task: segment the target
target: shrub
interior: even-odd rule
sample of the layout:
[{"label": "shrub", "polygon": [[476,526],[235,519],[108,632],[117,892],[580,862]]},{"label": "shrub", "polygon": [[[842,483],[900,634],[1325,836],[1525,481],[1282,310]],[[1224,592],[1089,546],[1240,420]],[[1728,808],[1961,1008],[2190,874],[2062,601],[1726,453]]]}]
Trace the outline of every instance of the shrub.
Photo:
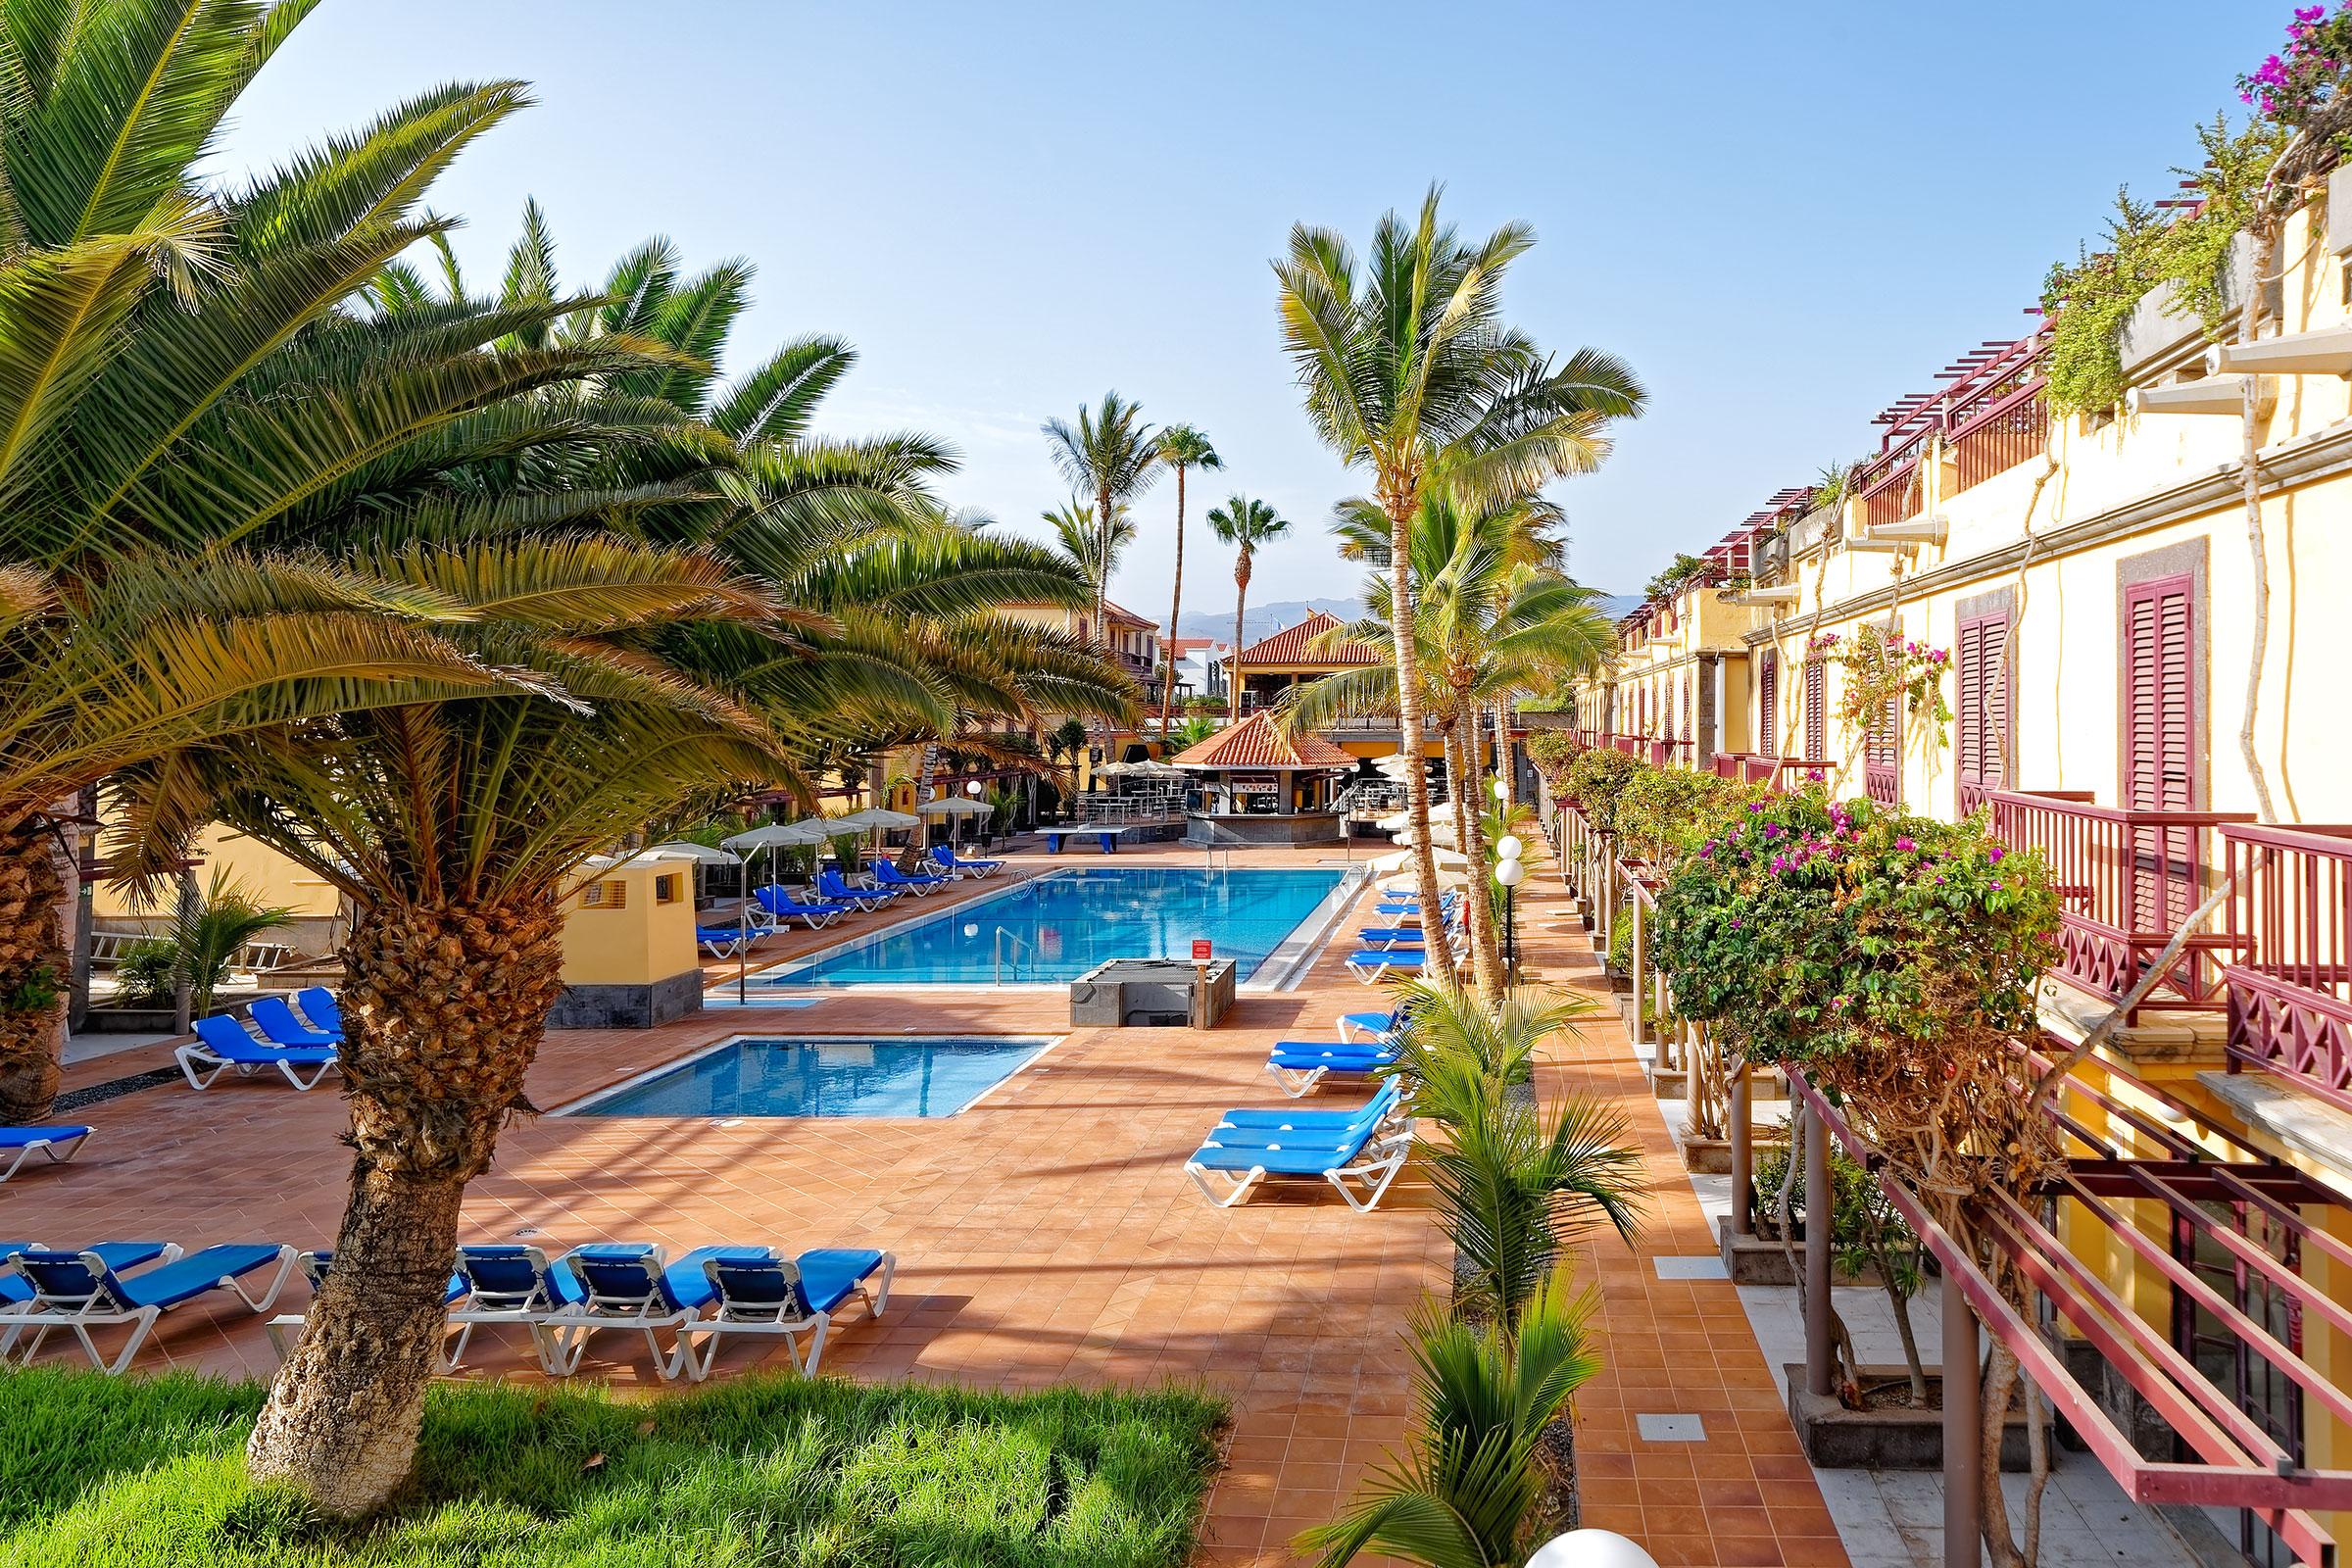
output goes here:
[{"label": "shrub", "polygon": [[1727,780],[1708,772],[1642,766],[1630,775],[1616,799],[1615,813],[1619,855],[1670,867],[1713,832],[1729,826],[1745,804],[1765,793],[1759,788]]},{"label": "shrub", "polygon": [[178,948],[170,938],[149,937],[133,943],[124,950],[116,969],[118,1003],[128,1007],[151,1007],[170,1004],[173,999]]},{"label": "shrub", "polygon": [[1617,798],[1635,773],[1648,768],[1646,763],[1613,749],[1594,749],[1579,753],[1567,769],[1565,788],[1568,798],[1577,804],[1588,823],[1598,832],[1615,832]]}]

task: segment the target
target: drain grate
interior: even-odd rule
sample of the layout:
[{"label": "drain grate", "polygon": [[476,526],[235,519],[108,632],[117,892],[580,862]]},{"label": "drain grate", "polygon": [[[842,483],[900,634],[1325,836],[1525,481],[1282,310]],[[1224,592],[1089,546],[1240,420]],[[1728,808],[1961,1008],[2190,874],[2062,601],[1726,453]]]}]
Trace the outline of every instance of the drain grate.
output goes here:
[{"label": "drain grate", "polygon": [[106,1081],[60,1095],[54,1102],[53,1113],[62,1113],[104,1102],[134,1093],[180,1079],[181,1074],[176,1067],[160,1068]]}]

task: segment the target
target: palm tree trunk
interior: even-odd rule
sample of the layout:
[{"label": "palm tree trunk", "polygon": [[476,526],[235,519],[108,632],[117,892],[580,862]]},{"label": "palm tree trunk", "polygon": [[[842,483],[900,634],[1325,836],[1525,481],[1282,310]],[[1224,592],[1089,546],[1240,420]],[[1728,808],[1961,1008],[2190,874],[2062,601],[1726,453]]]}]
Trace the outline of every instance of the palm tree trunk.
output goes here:
[{"label": "palm tree trunk", "polygon": [[1236,623],[1231,689],[1229,693],[1230,712],[1229,723],[1240,722],[1243,694],[1242,654],[1247,592],[1251,573],[1250,553],[1246,545],[1237,561],[1236,569],[1237,597]]},{"label": "palm tree trunk", "polygon": [[0,1124],[33,1124],[47,1115],[60,1084],[66,995],[71,961],[61,916],[65,886],[52,839],[36,820],[28,820],[0,832]]},{"label": "palm tree trunk", "polygon": [[[1410,551],[1410,528],[1416,498],[1397,493],[1384,481],[1383,501],[1391,526],[1391,616],[1396,673],[1400,750],[1415,762],[1406,774],[1408,818],[1414,838],[1413,858],[1415,888],[1426,921],[1441,908],[1437,869],[1430,838],[1430,801],[1421,735],[1421,708]],[[1440,921],[1428,928],[1423,975],[1449,991],[1456,989],[1450,942]]]},{"label": "palm tree trunk", "polygon": [[522,1083],[562,986],[562,916],[553,897],[542,893],[488,906],[400,905],[361,910],[345,953],[347,1038],[342,1056],[356,1158],[331,1273],[312,1306],[299,1346],[277,1375],[247,1447],[253,1479],[290,1483],[329,1516],[355,1519],[378,1509],[404,1484],[413,1465],[423,1398],[447,1319],[444,1302],[466,1183],[489,1165],[501,1124],[523,1102]]},{"label": "palm tree trunk", "polygon": [[1480,997],[1491,1004],[1498,1003],[1506,987],[1496,944],[1491,885],[1481,814],[1479,705],[1466,702],[1461,710],[1467,733],[1458,725],[1448,725],[1446,734],[1446,760],[1453,803],[1457,844],[1468,862],[1469,881],[1463,892],[1474,979]]},{"label": "palm tree trunk", "polygon": [[1161,740],[1166,742],[1172,710],[1173,693],[1176,682],[1175,652],[1180,614],[1185,542],[1186,468],[1177,464],[1175,470],[1177,488],[1176,542],[1168,645],[1164,652],[1167,661],[1159,717]]}]

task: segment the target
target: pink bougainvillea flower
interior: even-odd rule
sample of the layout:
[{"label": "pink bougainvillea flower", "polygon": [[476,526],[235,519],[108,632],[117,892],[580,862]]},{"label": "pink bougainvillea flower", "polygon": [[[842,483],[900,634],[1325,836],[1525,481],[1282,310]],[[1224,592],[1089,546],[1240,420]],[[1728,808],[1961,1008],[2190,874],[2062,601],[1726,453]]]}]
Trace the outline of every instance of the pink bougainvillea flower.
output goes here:
[{"label": "pink bougainvillea flower", "polygon": [[1906,836],[1896,838],[1895,848],[1898,852],[1909,853],[1916,851],[1917,845],[1915,841]]}]

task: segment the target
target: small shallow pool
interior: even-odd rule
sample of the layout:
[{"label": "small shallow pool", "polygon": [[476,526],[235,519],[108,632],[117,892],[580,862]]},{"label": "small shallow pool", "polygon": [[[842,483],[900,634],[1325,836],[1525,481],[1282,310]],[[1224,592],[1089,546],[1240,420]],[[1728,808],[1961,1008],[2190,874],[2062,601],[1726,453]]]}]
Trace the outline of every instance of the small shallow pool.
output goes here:
[{"label": "small shallow pool", "polygon": [[1039,1055],[1054,1040],[1044,1037],[956,1037],[931,1039],[743,1038],[722,1042],[680,1063],[646,1075],[568,1107],[563,1114],[581,1116],[737,1117],[943,1117],[955,1115]]}]

